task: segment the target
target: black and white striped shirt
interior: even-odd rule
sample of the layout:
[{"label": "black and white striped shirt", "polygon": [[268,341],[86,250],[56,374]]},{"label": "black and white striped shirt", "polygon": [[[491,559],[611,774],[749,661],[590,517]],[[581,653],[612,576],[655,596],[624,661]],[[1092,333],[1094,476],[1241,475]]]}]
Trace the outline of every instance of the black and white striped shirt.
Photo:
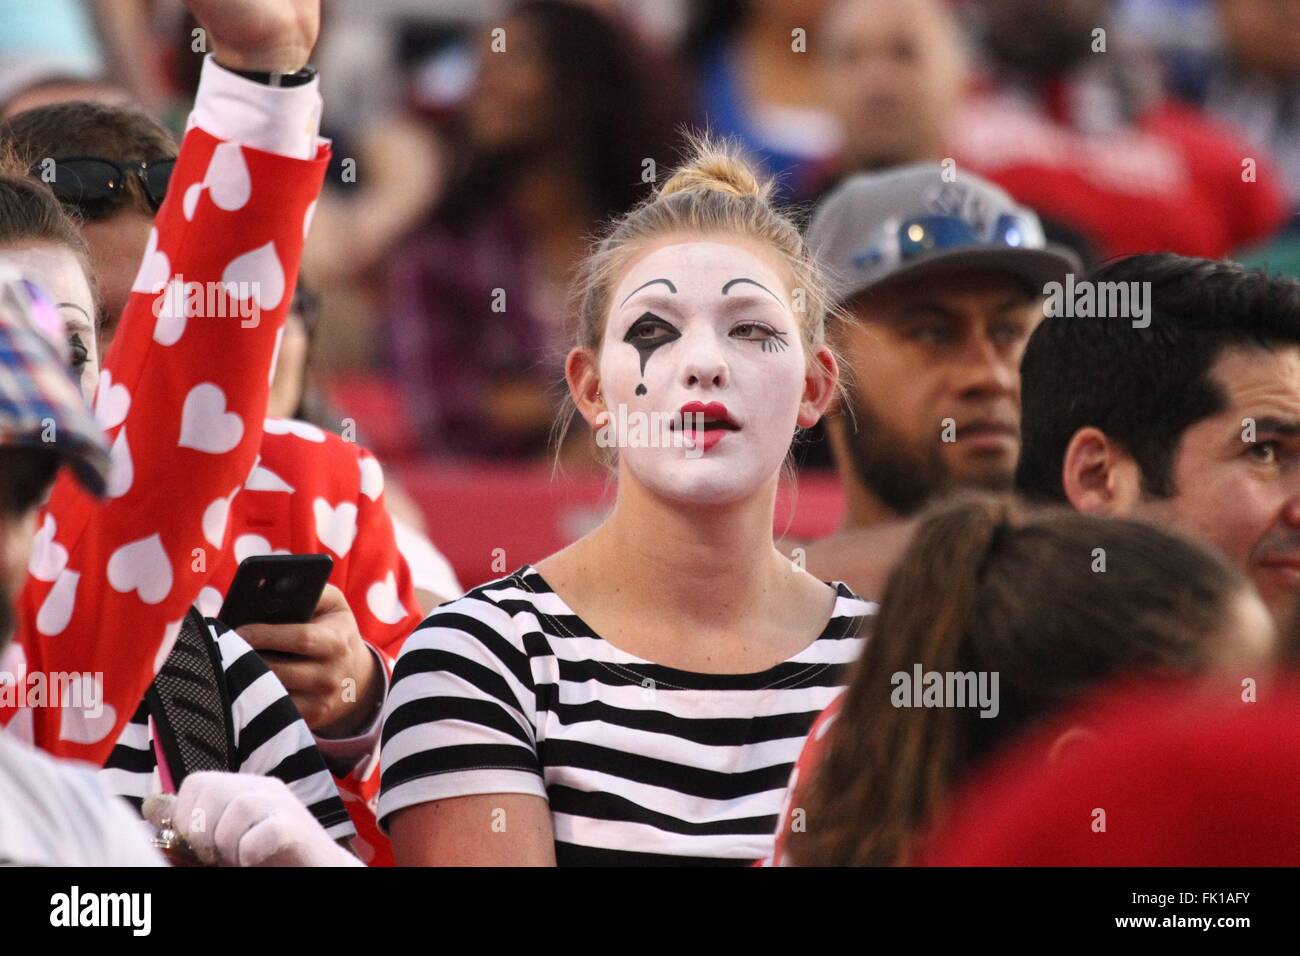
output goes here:
[{"label": "black and white striped shirt", "polygon": [[833,615],[819,638],[790,659],[764,671],[745,675],[701,674],[653,664],[616,649],[582,622],[533,568],[527,566],[436,609],[406,641],[396,666],[384,718],[379,819],[385,828],[395,810],[457,796],[503,793],[535,794],[550,802],[558,864],[745,864],[770,854],[786,784],[811,723],[842,689],[846,665],[857,659],[874,606],[838,583]]},{"label": "black and white striped shirt", "polygon": [[[280,778],[335,840],[354,837],[355,830],[313,737],[283,685],[256,652],[236,633],[209,619],[210,634],[218,647],[232,716],[238,772]],[[162,791],[147,703],[142,702],[120,736],[98,776],[109,791],[127,799],[139,812],[146,797]]]}]

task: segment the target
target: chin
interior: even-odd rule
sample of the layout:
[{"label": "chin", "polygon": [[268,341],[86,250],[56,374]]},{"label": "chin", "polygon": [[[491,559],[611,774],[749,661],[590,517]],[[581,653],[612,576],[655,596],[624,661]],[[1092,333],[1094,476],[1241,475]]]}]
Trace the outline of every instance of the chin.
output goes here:
[{"label": "chin", "polygon": [[636,476],[638,481],[658,497],[685,505],[722,506],[744,500],[760,492],[775,473],[775,469],[761,474],[751,474],[748,469],[738,468],[735,463],[705,458],[673,463],[672,469],[655,469],[649,473],[642,472]]}]

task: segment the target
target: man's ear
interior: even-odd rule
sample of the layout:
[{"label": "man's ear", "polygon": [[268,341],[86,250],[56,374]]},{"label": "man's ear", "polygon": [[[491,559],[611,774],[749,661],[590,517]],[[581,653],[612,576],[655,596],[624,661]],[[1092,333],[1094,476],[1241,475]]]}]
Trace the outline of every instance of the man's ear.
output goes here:
[{"label": "man's ear", "polygon": [[1085,427],[1075,433],[1067,447],[1062,468],[1062,484],[1067,499],[1072,507],[1080,513],[1102,515],[1126,515],[1132,513],[1141,500],[1142,488],[1141,471],[1133,458],[1105,433],[1094,427]]},{"label": "man's ear", "polygon": [[823,344],[815,349],[804,379],[804,391],[796,424],[803,428],[810,428],[814,426],[838,398],[839,368],[833,352]]},{"label": "man's ear", "polygon": [[579,412],[593,430],[599,427],[601,423],[596,418],[603,413],[607,413],[607,407],[601,393],[596,356],[589,348],[575,347],[567,355],[565,365],[565,375],[571,396]]}]

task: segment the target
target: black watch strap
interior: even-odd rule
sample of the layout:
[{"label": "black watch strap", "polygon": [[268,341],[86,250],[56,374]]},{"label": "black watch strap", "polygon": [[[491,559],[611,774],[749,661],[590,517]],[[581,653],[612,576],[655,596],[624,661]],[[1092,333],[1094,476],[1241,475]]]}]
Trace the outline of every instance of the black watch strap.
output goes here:
[{"label": "black watch strap", "polygon": [[317,70],[312,66],[308,65],[302,69],[291,73],[263,72],[255,71],[229,70],[237,75],[268,86],[280,88],[290,88],[309,84],[317,75]]}]

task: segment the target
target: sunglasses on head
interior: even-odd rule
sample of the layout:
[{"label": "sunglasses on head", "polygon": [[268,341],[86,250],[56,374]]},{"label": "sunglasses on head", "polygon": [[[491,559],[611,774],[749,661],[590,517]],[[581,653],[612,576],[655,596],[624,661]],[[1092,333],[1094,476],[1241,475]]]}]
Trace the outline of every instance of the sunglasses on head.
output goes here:
[{"label": "sunglasses on head", "polygon": [[31,174],[48,184],[62,203],[78,211],[86,219],[104,218],[117,210],[126,201],[129,177],[135,176],[152,210],[156,212],[164,200],[175,165],[175,158],[168,158],[123,164],[97,157],[71,157],[36,163],[30,169]]},{"label": "sunglasses on head", "polygon": [[1030,217],[1004,213],[982,230],[977,230],[973,224],[961,217],[945,215],[919,216],[903,220],[895,219],[886,222],[872,244],[858,251],[854,257],[854,264],[860,268],[868,264],[899,264],[936,252],[965,248],[1040,248],[1044,242],[1041,226]]}]

